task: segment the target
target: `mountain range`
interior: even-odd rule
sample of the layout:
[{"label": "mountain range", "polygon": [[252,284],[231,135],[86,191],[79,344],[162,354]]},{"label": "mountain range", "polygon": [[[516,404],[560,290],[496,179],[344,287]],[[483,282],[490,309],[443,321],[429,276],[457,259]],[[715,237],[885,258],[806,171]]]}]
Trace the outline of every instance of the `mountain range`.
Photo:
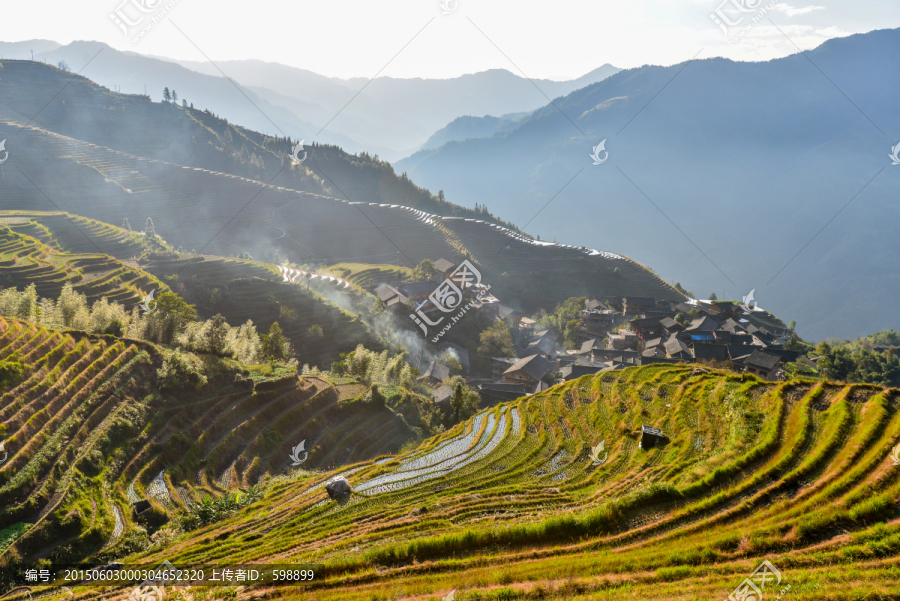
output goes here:
[{"label": "mountain range", "polygon": [[[494,211],[540,237],[603,248],[613,248],[652,266],[667,280],[677,279],[704,298],[710,293],[737,300],[753,289],[761,305],[777,314],[797,318],[799,334],[810,338],[849,337],[900,325],[893,307],[900,290],[897,187],[900,170],[888,157],[900,134],[895,83],[900,75],[900,30],[881,30],[828,41],[816,49],[768,62],[744,63],[721,59],[699,59],[668,67],[648,66],[626,70],[576,91],[516,121],[514,126],[478,139],[455,140],[397,162],[395,166],[425,188],[442,188],[449,198],[464,205],[487,201]],[[596,166],[588,155],[603,140],[609,159]]]},{"label": "mountain range", "polygon": [[369,82],[366,78],[339,79],[323,76],[307,70],[258,60],[203,62],[168,59],[119,51],[101,42],[77,41],[65,46],[47,39],[10,43],[0,41],[0,53],[7,58],[29,59],[34,48],[35,59],[55,65],[63,60],[76,72],[86,65],[81,74],[108,88],[131,94],[146,94],[159,101],[164,87],[177,90],[181,98],[242,125],[269,134],[338,145],[352,153],[364,151],[394,161],[419,150],[432,134],[461,115],[502,115],[535,110],[551,99],[601,80],[620,70],[607,63],[576,79],[566,81],[530,80],[499,68],[449,79],[405,79],[380,77]]}]

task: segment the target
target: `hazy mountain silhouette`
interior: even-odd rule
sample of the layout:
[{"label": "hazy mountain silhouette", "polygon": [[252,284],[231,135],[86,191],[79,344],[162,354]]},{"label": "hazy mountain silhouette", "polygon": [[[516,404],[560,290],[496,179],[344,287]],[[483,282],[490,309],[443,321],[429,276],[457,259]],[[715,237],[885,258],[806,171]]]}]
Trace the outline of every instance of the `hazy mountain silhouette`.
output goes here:
[{"label": "hazy mountain silhouette", "polygon": [[468,115],[457,118],[431,136],[422,146],[420,150],[433,150],[449,142],[474,138],[489,137],[496,133],[510,130],[517,126],[517,121],[531,113],[524,112],[494,117],[489,115],[478,117]]},{"label": "hazy mountain silhouette", "polygon": [[[352,152],[362,150],[379,153],[388,160],[394,160],[414,152],[435,132],[461,115],[499,115],[533,110],[545,104],[546,96],[553,98],[602,80],[620,71],[608,63],[576,79],[568,81],[528,80],[503,69],[495,69],[448,79],[404,79],[380,77],[370,83],[364,78],[341,79],[325,77],[302,69],[256,60],[217,62],[221,70],[274,105],[285,106],[322,127],[332,119],[322,136],[329,132],[342,134],[356,141],[360,147],[345,146]],[[221,75],[214,65],[201,62],[177,61],[182,65],[208,75]]]},{"label": "hazy mountain silhouette", "polygon": [[[895,307],[900,288],[897,187],[900,182],[900,167],[891,166],[888,154],[900,135],[896,83],[900,78],[900,30],[883,30],[828,41],[814,50],[769,62],[745,63],[713,58],[669,67],[648,66],[627,70],[561,98],[547,106],[518,121],[515,128],[485,138],[450,142],[435,150],[424,150],[394,165],[422,186],[445,191],[449,200],[469,206],[486,202],[503,217],[523,226],[553,197],[553,202],[526,228],[530,233],[596,248],[614,248],[654,267],[667,280],[679,280],[704,298],[712,291],[738,299],[754,287],[761,306],[781,316],[797,319],[800,335],[847,337],[900,326]],[[592,148],[605,138],[610,160],[595,167],[589,157]],[[654,207],[654,203],[722,270],[723,274]],[[854,197],[854,201],[829,224],[829,220]]]}]

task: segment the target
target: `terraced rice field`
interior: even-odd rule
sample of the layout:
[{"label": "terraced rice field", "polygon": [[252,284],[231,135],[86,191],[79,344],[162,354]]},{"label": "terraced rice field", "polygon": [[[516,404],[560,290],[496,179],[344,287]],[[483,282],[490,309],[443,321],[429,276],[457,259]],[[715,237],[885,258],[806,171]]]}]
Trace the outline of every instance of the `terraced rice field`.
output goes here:
[{"label": "terraced rice field", "polygon": [[[6,224],[0,223],[0,286],[23,289],[33,283],[39,296],[56,299],[65,283],[71,283],[76,291],[85,295],[90,303],[103,297],[129,306],[141,301],[143,294],[153,289],[160,291],[168,290],[167,286],[153,276],[134,266],[130,266],[112,257],[98,252],[77,254],[62,251],[56,238],[38,222],[12,217],[13,222]],[[40,240],[38,236],[54,245],[50,246]],[[84,243],[90,245],[90,241],[83,237]]]},{"label": "terraced rice field", "polygon": [[0,318],[0,362],[20,362],[26,369],[21,381],[0,390],[0,434],[7,457],[0,464],[0,530],[23,524],[32,524],[0,557],[0,566],[15,553],[28,563],[43,559],[58,563],[84,559],[99,552],[116,554],[115,546],[148,524],[135,516],[130,505],[144,498],[151,501],[156,516],[173,516],[208,494],[215,497],[258,484],[264,477],[281,474],[291,465],[290,448],[305,439],[308,456],[302,467],[313,470],[395,453],[415,434],[391,411],[361,403],[339,402],[349,391],[364,394],[368,388],[353,384],[342,384],[340,390],[321,378],[287,378],[277,381],[236,385],[234,372],[211,382],[198,394],[159,393],[155,376],[162,357],[152,344],[43,328],[27,322]]},{"label": "terraced rice field", "polygon": [[[898,390],[817,382],[771,383],[691,366],[656,365],[583,378],[484,412],[402,456],[341,467],[356,491],[345,505],[328,501],[321,486],[333,473],[308,480],[284,481],[239,516],[180,538],[166,548],[131,559],[155,565],[166,558],[177,566],[250,563],[318,564],[315,581],[298,586],[251,586],[240,589],[238,599],[441,599],[455,589],[455,599],[725,599],[766,559],[778,572],[778,587],[772,571],[764,599],[892,599],[900,590],[900,527],[898,467],[890,456],[900,440]],[[641,423],[662,427],[670,441],[649,449],[638,448]],[[80,598],[120,599],[121,591],[77,588]],[[597,466],[588,451],[603,439],[609,455]]]}]

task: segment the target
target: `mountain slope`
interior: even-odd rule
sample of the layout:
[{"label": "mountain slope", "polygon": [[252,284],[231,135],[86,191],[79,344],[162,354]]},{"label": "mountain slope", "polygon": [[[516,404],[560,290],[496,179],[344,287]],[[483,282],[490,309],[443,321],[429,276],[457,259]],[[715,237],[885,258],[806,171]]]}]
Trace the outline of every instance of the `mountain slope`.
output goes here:
[{"label": "mountain slope", "polygon": [[[0,431],[6,448],[0,468],[0,530],[25,525],[24,532],[0,552],[0,586],[8,587],[18,560],[30,564],[42,559],[58,564],[73,563],[121,545],[118,555],[139,539],[149,544],[145,527],[154,531],[160,523],[208,495],[220,497],[280,473],[291,463],[292,449],[305,440],[304,468],[332,467],[348,461],[365,460],[396,451],[415,435],[403,419],[388,409],[363,402],[350,402],[366,393],[367,386],[336,384],[314,377],[299,379],[290,373],[264,379],[250,379],[239,364],[214,357],[203,358],[210,382],[198,391],[159,391],[156,372],[163,360],[161,348],[145,342],[53,330],[22,321],[0,318],[0,366],[16,361],[25,367],[16,381],[0,381]],[[143,497],[154,504],[149,513],[138,518],[130,505]]]},{"label": "mountain slope", "polygon": [[[330,147],[311,147],[307,161],[300,166],[280,161],[271,145],[288,144],[247,130],[231,128],[248,145],[255,144],[266,164],[264,169],[240,161],[217,145],[220,135],[210,128],[215,118],[203,113],[116,96],[107,96],[128,108],[117,119],[129,122],[136,136],[121,138],[108,126],[94,135],[142,152],[174,130],[181,140],[196,139],[201,150],[172,150],[172,154],[223,166],[261,179],[254,179],[142,157],[56,134],[32,125],[27,126],[15,112],[0,110],[0,136],[9,139],[9,158],[0,210],[58,209],[112,223],[121,223],[126,218],[137,227],[151,217],[157,230],[174,248],[195,249],[202,254],[229,257],[248,252],[257,259],[271,260],[275,253],[298,264],[329,264],[345,262],[414,266],[424,259],[474,260],[500,296],[530,312],[542,308],[549,309],[570,296],[588,294],[653,296],[657,298],[680,298],[680,294],[642,265],[621,255],[537,242],[495,224],[498,220],[485,212],[459,209],[428,194],[371,157],[353,157]],[[70,84],[59,96],[64,108],[51,103],[37,119],[64,130],[73,111],[93,111],[97,108],[85,99],[90,83]],[[291,189],[324,185],[324,181],[351,197],[351,201]],[[15,63],[4,70],[20,69],[31,75],[50,66]],[[358,198],[383,196],[396,202],[363,203]],[[461,212],[463,218],[430,213],[435,208]],[[23,82],[15,101],[23,103],[28,87]]]},{"label": "mountain slope", "polygon": [[[626,70],[554,102],[587,135],[583,136],[552,104],[534,112],[511,131],[488,138],[453,142],[398,162],[396,167],[427,187],[440,186],[450,198],[470,206],[482,202],[519,224],[531,219],[553,196],[560,194],[528,229],[544,238],[566,239],[569,243],[611,247],[654,266],[665,277],[679,280],[704,296],[714,289],[720,298],[738,298],[755,288],[758,301],[774,313],[796,317],[800,334],[809,337],[847,337],[900,326],[896,313],[890,309],[900,290],[896,257],[900,250],[894,231],[900,212],[894,191],[900,172],[887,157],[900,129],[892,85],[900,76],[900,30],[885,30],[831,40],[808,53],[762,63],[737,63],[722,59],[700,59],[681,65]],[[588,155],[604,139],[609,161],[594,166]],[[827,224],[815,241],[803,248]]]},{"label": "mountain slope", "polygon": [[[713,370],[657,365],[591,376],[491,409],[389,462],[359,462],[317,478],[283,479],[260,501],[229,520],[177,537],[168,547],[134,555],[128,562],[153,566],[166,559],[178,567],[223,563],[270,563],[314,565],[315,579],[302,585],[249,585],[240,594],[295,599],[386,599],[401,589],[408,599],[439,599],[455,589],[458,599],[515,598],[623,599],[725,598],[766,559],[779,574],[764,585],[766,597],[787,590],[799,598],[822,599],[888,597],[898,588],[897,468],[888,456],[900,432],[895,390],[828,383],[770,383]],[[321,485],[340,472],[356,490],[346,504],[329,501]],[[641,448],[641,423],[661,428],[669,441]],[[114,594],[84,585],[74,591],[110,600]]]}]

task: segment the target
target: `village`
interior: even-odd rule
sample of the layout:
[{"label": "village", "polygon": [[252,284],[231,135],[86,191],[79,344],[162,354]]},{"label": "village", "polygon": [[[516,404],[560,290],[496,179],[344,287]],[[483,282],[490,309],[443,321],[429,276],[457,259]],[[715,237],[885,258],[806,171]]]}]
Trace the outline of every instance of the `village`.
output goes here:
[{"label": "village", "polygon": [[372,289],[385,309],[399,318],[409,315],[428,333],[425,323],[435,325],[442,314],[432,295],[443,285],[437,279],[453,282],[461,293],[454,306],[472,306],[474,312],[508,324],[512,337],[512,356],[490,356],[490,375],[472,373],[470,355],[477,351],[452,342],[441,342],[436,345],[436,359],[418,365],[419,381],[434,387],[433,400],[439,407],[448,403],[454,390],[444,383],[456,368],[481,398],[481,407],[487,407],[543,391],[556,384],[588,375],[657,363],[693,363],[751,374],[765,380],[785,379],[785,365],[801,360],[799,351],[786,348],[793,335],[778,319],[757,307],[750,310],[736,302],[698,299],[676,300],[641,297],[593,297],[585,299],[579,315],[576,337],[567,346],[558,333],[548,328],[538,329],[539,316],[529,317],[502,302],[490,293],[484,284],[468,282],[456,275],[461,266],[442,258],[433,263],[437,277],[431,280],[391,285],[383,283]]}]

